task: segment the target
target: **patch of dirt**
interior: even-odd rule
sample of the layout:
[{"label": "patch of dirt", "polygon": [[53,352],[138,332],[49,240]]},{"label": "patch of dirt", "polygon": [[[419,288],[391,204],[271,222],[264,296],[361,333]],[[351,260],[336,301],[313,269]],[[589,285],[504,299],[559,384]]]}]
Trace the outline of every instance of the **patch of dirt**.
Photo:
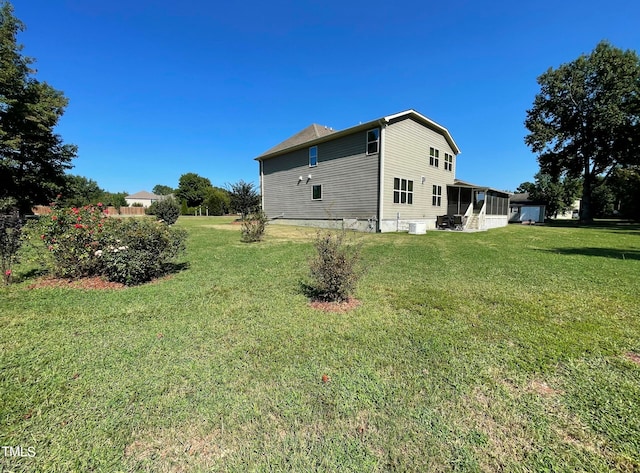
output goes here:
[{"label": "patch of dirt", "polygon": [[29,285],[27,289],[50,288],[70,288],[79,289],[102,290],[109,290],[126,288],[125,284],[107,281],[99,277],[90,277],[75,279],[66,279],[46,277],[37,279],[34,283]]},{"label": "patch of dirt", "polygon": [[202,432],[196,432],[194,428],[185,427],[179,431],[171,430],[164,430],[146,434],[137,438],[125,448],[124,454],[126,459],[135,464],[145,464],[152,467],[154,471],[177,473],[185,473],[196,467],[210,471],[214,465],[233,453],[232,449],[224,446],[221,432],[217,430],[206,434]]},{"label": "patch of dirt", "polygon": [[636,364],[640,365],[640,355],[636,353],[631,352],[627,352],[624,356],[630,361]]},{"label": "patch of dirt", "polygon": [[308,304],[313,308],[317,310],[321,310],[325,312],[344,313],[356,308],[362,303],[359,300],[354,298],[351,298],[346,301],[338,302],[312,301]]},{"label": "patch of dirt", "polygon": [[529,386],[531,390],[542,396],[550,396],[561,393],[559,391],[549,386],[546,382],[535,380],[533,380]]}]

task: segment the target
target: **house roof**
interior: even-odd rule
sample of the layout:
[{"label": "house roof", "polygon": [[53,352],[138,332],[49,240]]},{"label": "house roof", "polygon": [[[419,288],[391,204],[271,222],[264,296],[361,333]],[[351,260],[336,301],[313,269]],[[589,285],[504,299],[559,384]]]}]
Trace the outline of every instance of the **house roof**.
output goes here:
[{"label": "house roof", "polygon": [[527,191],[523,193],[518,193],[511,196],[510,200],[512,204],[544,205],[543,201],[531,199],[530,195]]},{"label": "house roof", "polygon": [[471,183],[457,179],[454,179],[454,186],[485,190],[492,191],[500,193],[507,195],[511,195],[511,193],[506,191],[493,188],[486,186],[479,185]]},{"label": "house roof", "polygon": [[385,124],[397,119],[411,118],[436,131],[444,135],[445,138],[455,154],[460,154],[460,151],[448,130],[425,116],[413,110],[409,110],[395,114],[386,116],[339,131],[334,131],[333,129],[313,124],[255,158],[257,160],[261,160],[275,157],[281,154],[305,147],[310,146],[339,137]]},{"label": "house roof", "polygon": [[131,199],[145,199],[156,200],[160,200],[164,197],[142,190],[144,191],[141,191],[131,195],[127,195],[126,198]]},{"label": "house roof", "polygon": [[317,124],[311,124],[311,125],[265,152],[262,156],[263,156],[275,153],[307,143],[329,135],[334,133],[333,129],[326,126],[322,126]]}]

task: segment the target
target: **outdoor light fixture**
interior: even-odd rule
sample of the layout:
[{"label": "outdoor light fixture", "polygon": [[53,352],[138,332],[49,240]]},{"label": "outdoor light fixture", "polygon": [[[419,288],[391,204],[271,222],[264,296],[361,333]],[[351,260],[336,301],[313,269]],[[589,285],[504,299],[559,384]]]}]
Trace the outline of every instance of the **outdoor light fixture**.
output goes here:
[{"label": "outdoor light fixture", "polygon": [[301,176],[300,175],[298,180],[301,181],[303,180],[303,177]]},{"label": "outdoor light fixture", "polygon": [[427,177],[423,176],[421,178],[421,182],[423,185],[426,181],[426,178]]},{"label": "outdoor light fixture", "polygon": [[309,180],[313,179],[312,178],[312,176],[310,173],[307,178]]}]

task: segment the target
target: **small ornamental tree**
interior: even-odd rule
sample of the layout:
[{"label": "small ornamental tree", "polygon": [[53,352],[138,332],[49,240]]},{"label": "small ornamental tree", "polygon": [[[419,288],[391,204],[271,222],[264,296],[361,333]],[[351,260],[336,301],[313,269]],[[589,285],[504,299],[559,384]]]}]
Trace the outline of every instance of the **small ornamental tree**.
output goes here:
[{"label": "small ornamental tree", "polygon": [[351,296],[362,273],[358,266],[360,261],[361,253],[360,245],[347,242],[347,231],[343,229],[339,231],[318,231],[315,238],[314,243],[316,254],[310,261],[310,274],[311,282],[306,287],[308,294],[315,300],[330,302],[338,302],[347,301]]},{"label": "small ornamental tree", "polygon": [[268,220],[266,215],[263,211],[259,210],[251,213],[242,221],[241,236],[241,241],[248,243],[253,242],[261,241],[264,235],[264,234]]},{"label": "small ornamental tree", "polygon": [[233,211],[240,213],[243,221],[247,215],[260,207],[260,197],[253,183],[248,183],[242,180],[238,182],[230,185],[229,184],[228,189],[230,201],[230,205]]}]

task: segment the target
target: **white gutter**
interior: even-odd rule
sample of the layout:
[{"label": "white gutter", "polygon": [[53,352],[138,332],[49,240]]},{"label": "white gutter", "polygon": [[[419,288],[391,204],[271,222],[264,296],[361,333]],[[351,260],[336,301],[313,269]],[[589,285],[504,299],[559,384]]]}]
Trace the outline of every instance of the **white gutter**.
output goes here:
[{"label": "white gutter", "polygon": [[260,183],[261,203],[261,208],[264,213],[265,207],[264,184],[263,161],[262,160],[259,160],[260,168]]},{"label": "white gutter", "polygon": [[385,134],[387,123],[386,119],[382,119],[379,121],[380,127],[380,138],[379,161],[380,170],[379,175],[379,193],[378,216],[378,228],[380,232],[382,229],[382,220],[384,213],[384,192],[385,164],[384,160],[385,150]]}]

